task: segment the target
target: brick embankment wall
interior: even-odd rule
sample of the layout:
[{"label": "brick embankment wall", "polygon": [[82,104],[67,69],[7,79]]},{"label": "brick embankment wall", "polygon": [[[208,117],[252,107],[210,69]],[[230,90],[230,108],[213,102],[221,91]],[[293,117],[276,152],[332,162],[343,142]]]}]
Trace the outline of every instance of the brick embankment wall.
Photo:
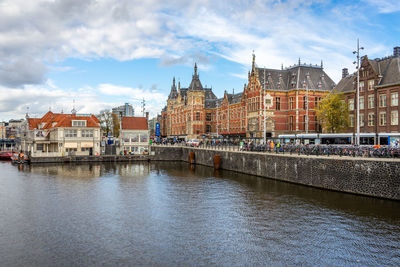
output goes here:
[{"label": "brick embankment wall", "polygon": [[195,152],[195,163],[213,167],[214,159],[214,155],[219,154],[221,158],[221,169],[229,170],[269,178],[321,188],[338,191],[385,198],[391,199],[400,200],[400,161],[397,159],[371,159],[340,157],[325,157],[273,154],[252,152],[222,151],[181,147],[154,147],[155,155],[154,160],[174,160],[189,161],[189,152]]}]

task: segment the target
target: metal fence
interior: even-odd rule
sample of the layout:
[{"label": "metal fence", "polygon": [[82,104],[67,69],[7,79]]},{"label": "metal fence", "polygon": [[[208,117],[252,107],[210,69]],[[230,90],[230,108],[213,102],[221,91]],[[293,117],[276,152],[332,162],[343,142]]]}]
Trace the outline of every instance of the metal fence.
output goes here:
[{"label": "metal fence", "polygon": [[[270,144],[265,145],[261,144],[255,145],[253,143],[240,145],[234,144],[201,144],[198,146],[193,146],[197,148],[227,151],[246,151],[266,153],[304,155],[308,156],[311,155],[320,156],[359,157],[384,158],[400,158],[400,147],[382,146],[365,146],[343,145],[308,145],[282,144],[279,146],[275,145],[271,146]],[[154,145],[189,147],[190,146],[182,142],[183,143],[153,144]]]}]

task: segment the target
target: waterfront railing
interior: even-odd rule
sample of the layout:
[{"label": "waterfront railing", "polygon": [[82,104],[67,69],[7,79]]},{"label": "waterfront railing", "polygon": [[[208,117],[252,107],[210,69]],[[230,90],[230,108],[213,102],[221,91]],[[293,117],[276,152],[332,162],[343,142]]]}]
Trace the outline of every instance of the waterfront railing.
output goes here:
[{"label": "waterfront railing", "polygon": [[222,151],[235,151],[252,152],[269,153],[280,154],[303,155],[308,156],[312,155],[317,156],[359,157],[380,158],[400,158],[400,147],[384,146],[365,146],[343,145],[309,145],[283,144],[279,146],[273,145],[274,146],[260,144],[256,145],[250,144],[244,144],[240,145],[236,144],[201,144],[197,146],[193,146],[183,143],[170,143],[166,144],[152,144],[155,146],[184,147],[189,147]]}]

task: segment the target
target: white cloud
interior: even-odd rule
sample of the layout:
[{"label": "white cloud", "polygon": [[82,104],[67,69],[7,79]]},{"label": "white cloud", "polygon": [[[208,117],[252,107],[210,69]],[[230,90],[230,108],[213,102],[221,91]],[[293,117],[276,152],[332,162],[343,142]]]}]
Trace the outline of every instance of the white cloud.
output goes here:
[{"label": "white cloud", "polygon": [[[62,102],[71,103],[71,98],[82,98],[78,93],[87,92],[91,93],[82,99],[86,102],[82,109],[87,112],[111,105],[103,95],[109,96],[117,105],[124,97],[133,102],[145,98],[149,103],[149,108],[160,108],[166,96],[158,92],[103,83],[96,88],[79,88],[75,90],[62,90],[49,83],[45,85],[47,71],[62,71],[70,69],[59,69],[51,65],[67,58],[113,58],[121,61],[142,58],[160,58],[163,67],[173,64],[192,64],[194,60],[200,62],[199,68],[206,71],[214,69],[212,57],[220,57],[243,64],[247,69],[251,63],[251,52],[255,49],[257,64],[271,68],[280,68],[281,64],[288,66],[297,62],[299,56],[303,62],[318,64],[323,60],[327,72],[337,83],[342,67],[351,67],[356,36],[360,36],[368,53],[382,53],[391,50],[359,28],[358,24],[368,23],[368,12],[374,12],[371,7],[377,7],[379,12],[388,13],[400,10],[397,0],[365,0],[366,6],[346,3],[330,6],[334,2],[327,0],[313,0],[309,1],[295,0],[212,1],[196,0],[189,1],[179,0],[164,1],[158,0],[103,0],[99,1],[63,0],[56,1],[46,0],[29,1],[23,0],[2,0],[0,4],[0,86],[0,90],[12,92],[7,98],[12,102],[6,104],[3,95],[0,99],[7,107],[13,107],[12,103],[16,104],[16,114],[23,114],[22,104],[29,105],[40,98],[47,103],[36,107],[42,113],[52,101],[57,108],[66,107]],[[245,79],[246,70],[241,74],[230,74]],[[61,100],[50,100],[54,93]],[[13,114],[2,109],[2,116]]]},{"label": "white cloud", "polygon": [[133,104],[139,116],[141,113],[141,101],[144,99],[146,103],[146,111],[150,111],[150,116],[155,116],[165,104],[167,96],[162,93],[156,88],[144,89],[127,87],[110,84],[101,84],[96,87],[84,87],[73,90],[61,90],[52,80],[47,80],[45,84],[25,86],[23,89],[0,86],[0,120],[7,120],[10,118],[23,118],[29,107],[29,113],[31,117],[41,117],[48,111],[70,113],[75,104],[75,109],[80,113],[88,113],[95,114],[104,109],[110,109],[121,105],[127,102]]},{"label": "white cloud", "polygon": [[399,0],[366,0],[367,3],[376,7],[377,7],[379,12],[382,13],[392,13],[399,12],[400,10]]}]

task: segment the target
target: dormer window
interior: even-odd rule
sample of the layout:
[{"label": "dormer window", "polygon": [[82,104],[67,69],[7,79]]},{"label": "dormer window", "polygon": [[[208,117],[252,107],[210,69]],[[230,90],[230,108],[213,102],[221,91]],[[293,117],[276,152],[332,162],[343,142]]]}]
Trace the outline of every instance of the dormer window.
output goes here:
[{"label": "dormer window", "polygon": [[86,120],[73,120],[72,123],[72,127],[86,127]]}]

